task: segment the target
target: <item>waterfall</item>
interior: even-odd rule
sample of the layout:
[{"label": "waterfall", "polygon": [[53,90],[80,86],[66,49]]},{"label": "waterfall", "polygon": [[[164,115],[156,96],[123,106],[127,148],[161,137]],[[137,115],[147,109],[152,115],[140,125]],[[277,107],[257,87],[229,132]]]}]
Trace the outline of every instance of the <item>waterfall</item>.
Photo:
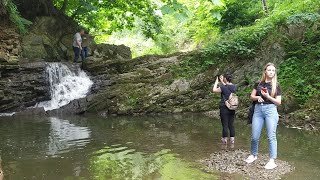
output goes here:
[{"label": "waterfall", "polygon": [[85,97],[89,91],[93,83],[90,79],[86,74],[86,73],[79,68],[76,68],[73,72],[67,65],[60,63],[48,63],[46,70],[47,76],[50,84],[50,88],[51,100],[39,103],[36,107],[44,107],[45,111],[50,110],[57,109],[69,103],[73,100]]}]

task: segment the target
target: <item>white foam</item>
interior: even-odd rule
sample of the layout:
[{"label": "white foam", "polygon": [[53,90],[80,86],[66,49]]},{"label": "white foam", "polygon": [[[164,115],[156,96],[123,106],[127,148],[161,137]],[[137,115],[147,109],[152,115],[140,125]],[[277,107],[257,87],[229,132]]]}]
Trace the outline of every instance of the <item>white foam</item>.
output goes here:
[{"label": "white foam", "polygon": [[14,112],[10,113],[0,113],[0,116],[12,116],[16,113]]},{"label": "white foam", "polygon": [[46,73],[48,74],[48,78],[50,85],[51,100],[38,103],[36,106],[39,107],[44,107],[45,111],[57,109],[69,103],[73,100],[85,97],[89,91],[93,83],[90,79],[86,74],[86,73],[79,68],[76,68],[75,72],[70,70],[69,67],[64,64],[60,63],[49,63],[46,69]]}]

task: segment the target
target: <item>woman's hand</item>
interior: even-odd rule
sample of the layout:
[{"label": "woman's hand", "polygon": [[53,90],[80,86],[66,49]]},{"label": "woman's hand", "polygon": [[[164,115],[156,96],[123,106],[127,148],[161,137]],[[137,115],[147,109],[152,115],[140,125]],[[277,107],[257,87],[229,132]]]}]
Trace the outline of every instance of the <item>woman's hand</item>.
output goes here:
[{"label": "woman's hand", "polygon": [[225,82],[223,80],[224,78],[222,74],[221,76],[220,74],[219,79],[221,83]]},{"label": "woman's hand", "polygon": [[259,99],[256,100],[260,103],[263,103],[264,101],[264,99],[260,96],[255,96]]},{"label": "woman's hand", "polygon": [[265,98],[269,99],[269,95],[270,96],[268,92],[268,90],[266,90],[266,92],[262,90],[261,91],[262,96],[267,97]]},{"label": "woman's hand", "polygon": [[219,78],[217,76],[216,78],[216,82],[218,83],[219,82]]},{"label": "woman's hand", "polygon": [[218,87],[219,79],[220,78],[216,77],[216,80],[213,87],[212,91],[215,93],[220,93],[221,91],[220,87]]}]

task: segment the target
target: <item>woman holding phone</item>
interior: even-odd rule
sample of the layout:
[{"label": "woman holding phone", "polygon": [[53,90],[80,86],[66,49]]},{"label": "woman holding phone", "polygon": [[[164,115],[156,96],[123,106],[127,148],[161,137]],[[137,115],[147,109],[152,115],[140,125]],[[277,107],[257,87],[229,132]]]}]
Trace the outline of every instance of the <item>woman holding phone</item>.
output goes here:
[{"label": "woman holding phone", "polygon": [[252,101],[257,101],[257,105],[256,103],[252,123],[252,127],[251,150],[251,154],[245,161],[248,163],[252,163],[257,159],[258,149],[258,145],[260,136],[264,123],[266,124],[267,133],[268,137],[270,158],[269,162],[265,165],[265,169],[273,169],[278,166],[275,164],[275,160],[277,157],[277,142],[276,133],[279,116],[277,110],[277,106],[281,104],[281,91],[280,86],[277,80],[277,74],[275,65],[271,63],[267,63],[265,67],[262,74],[261,82],[255,86],[251,93],[250,97]]},{"label": "woman holding phone", "polygon": [[[221,140],[223,144],[227,144],[229,132],[230,132],[230,143],[234,145],[235,139],[234,119],[235,117],[235,110],[231,110],[225,105],[225,101],[229,98],[230,94],[236,92],[236,86],[231,82],[232,80],[232,75],[227,73],[228,74],[221,75],[218,77],[216,77],[216,80],[212,89],[214,93],[221,93],[221,100],[219,104],[220,111],[220,115],[222,127],[222,135]],[[219,80],[221,83],[220,87],[218,87]]]}]

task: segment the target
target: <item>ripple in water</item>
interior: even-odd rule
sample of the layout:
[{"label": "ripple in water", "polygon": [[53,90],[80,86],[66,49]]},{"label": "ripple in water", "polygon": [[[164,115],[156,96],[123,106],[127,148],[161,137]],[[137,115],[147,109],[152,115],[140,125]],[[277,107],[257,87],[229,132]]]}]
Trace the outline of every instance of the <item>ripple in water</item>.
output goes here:
[{"label": "ripple in water", "polygon": [[68,120],[63,120],[55,117],[51,117],[50,119],[51,129],[50,127],[49,142],[47,154],[52,156],[63,153],[68,152],[74,148],[78,147],[82,147],[89,143],[91,139],[90,140],[91,135],[91,131],[89,128],[85,127],[80,127],[70,123]]}]

